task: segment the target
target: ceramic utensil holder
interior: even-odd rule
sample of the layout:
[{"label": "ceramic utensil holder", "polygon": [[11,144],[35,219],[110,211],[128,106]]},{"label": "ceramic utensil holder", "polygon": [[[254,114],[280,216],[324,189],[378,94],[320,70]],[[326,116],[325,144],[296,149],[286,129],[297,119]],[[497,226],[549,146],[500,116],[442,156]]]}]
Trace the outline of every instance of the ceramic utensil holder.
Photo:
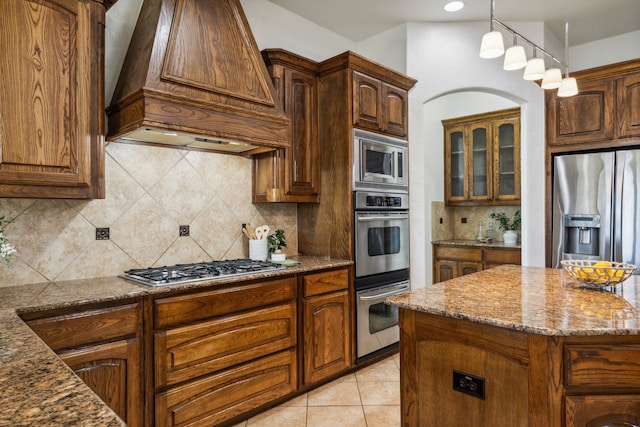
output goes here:
[{"label": "ceramic utensil holder", "polygon": [[249,240],[249,258],[253,260],[266,261],[268,254],[268,241],[265,239],[261,239],[257,240]]}]

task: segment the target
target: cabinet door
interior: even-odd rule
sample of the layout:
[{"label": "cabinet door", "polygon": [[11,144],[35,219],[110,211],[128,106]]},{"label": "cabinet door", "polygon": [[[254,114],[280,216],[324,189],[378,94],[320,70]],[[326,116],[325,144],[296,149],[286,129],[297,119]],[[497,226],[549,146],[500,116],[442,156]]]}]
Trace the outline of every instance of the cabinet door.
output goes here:
[{"label": "cabinet door", "polygon": [[618,122],[617,137],[621,138],[634,137],[640,136],[640,72],[621,79],[617,80],[617,118]]},{"label": "cabinet door", "polygon": [[[263,50],[263,56],[267,63],[278,98],[291,124],[288,137],[292,147],[254,155],[252,159],[253,167],[252,175],[253,183],[252,193],[254,202],[278,202],[319,203],[320,171],[318,145],[318,94],[316,73],[312,70],[318,65],[304,58],[279,50]],[[304,71],[293,67],[294,62],[297,66],[305,66]]]},{"label": "cabinet door", "polygon": [[475,201],[486,201],[491,199],[492,191],[492,171],[491,162],[492,150],[491,129],[488,123],[470,124],[467,129],[468,151],[471,155],[469,161],[469,199]]},{"label": "cabinet door", "polygon": [[119,417],[126,421],[128,426],[142,426],[144,402],[142,395],[142,385],[143,377],[141,367],[141,342],[135,338],[125,340],[121,340],[109,343],[60,352],[59,356]]},{"label": "cabinet door", "polygon": [[579,93],[572,97],[559,97],[552,91],[546,92],[547,124],[547,143],[551,146],[559,146],[573,144],[581,144],[611,140],[614,136],[614,111],[615,103],[613,81],[604,80],[578,81]]},{"label": "cabinet door", "polygon": [[492,129],[494,153],[493,177],[494,181],[493,195],[493,199],[499,201],[516,201],[520,199],[520,121],[516,118],[510,119],[498,120],[492,123]]},{"label": "cabinet door", "polygon": [[355,126],[377,131],[381,128],[381,124],[383,119],[382,108],[382,85],[381,81],[358,72],[353,71],[353,122]]},{"label": "cabinet door", "polygon": [[468,200],[468,185],[466,177],[467,168],[465,143],[466,139],[465,126],[453,126],[455,127],[445,128],[445,200],[448,204]]},{"label": "cabinet door", "polygon": [[625,426],[640,425],[640,395],[627,395],[599,396],[568,396],[566,399],[566,427],[594,427],[617,426]]},{"label": "cabinet door", "polygon": [[344,291],[327,294],[306,299],[303,301],[304,333],[304,376],[303,381],[305,385],[318,381],[344,370],[350,367],[349,301],[348,292]]},{"label": "cabinet door", "polygon": [[0,197],[93,198],[104,198],[104,98],[103,89],[104,19],[105,7],[97,1],[44,0],[37,1],[17,0],[2,0],[0,5],[0,68],[2,76],[0,82]]},{"label": "cabinet door", "polygon": [[468,262],[460,262],[458,267],[459,275],[460,276],[471,274],[475,273],[482,270],[482,264],[480,263]]},{"label": "cabinet door", "polygon": [[285,77],[285,112],[291,121],[292,144],[290,149],[285,150],[285,161],[287,166],[285,170],[285,202],[319,202],[319,163],[317,121],[317,85],[315,76],[295,70],[286,70]]},{"label": "cabinet door", "polygon": [[436,283],[452,279],[457,277],[457,262],[444,260],[436,261],[435,268],[434,283]]},{"label": "cabinet door", "polygon": [[408,133],[408,92],[400,88],[382,82],[382,113],[383,117],[382,124],[382,130],[387,133],[402,137],[406,137]]}]

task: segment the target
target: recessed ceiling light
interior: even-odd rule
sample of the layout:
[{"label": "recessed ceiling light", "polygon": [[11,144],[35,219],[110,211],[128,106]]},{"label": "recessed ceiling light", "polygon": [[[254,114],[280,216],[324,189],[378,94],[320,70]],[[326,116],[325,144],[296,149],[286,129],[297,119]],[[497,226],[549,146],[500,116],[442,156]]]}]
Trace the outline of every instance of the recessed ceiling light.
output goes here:
[{"label": "recessed ceiling light", "polygon": [[464,1],[460,1],[456,0],[457,1],[451,1],[447,2],[444,6],[444,10],[448,12],[455,12],[460,10],[465,7],[464,6]]}]

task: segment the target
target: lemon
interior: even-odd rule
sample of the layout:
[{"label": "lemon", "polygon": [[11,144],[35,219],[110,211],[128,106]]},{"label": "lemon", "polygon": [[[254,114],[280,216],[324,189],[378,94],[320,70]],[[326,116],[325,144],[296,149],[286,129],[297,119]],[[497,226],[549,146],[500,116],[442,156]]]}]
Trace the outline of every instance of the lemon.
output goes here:
[{"label": "lemon", "polygon": [[607,261],[600,261],[595,263],[593,266],[596,267],[605,267],[604,269],[602,268],[596,268],[596,272],[600,275],[606,274],[609,272],[609,268],[613,266],[612,265],[611,263]]}]

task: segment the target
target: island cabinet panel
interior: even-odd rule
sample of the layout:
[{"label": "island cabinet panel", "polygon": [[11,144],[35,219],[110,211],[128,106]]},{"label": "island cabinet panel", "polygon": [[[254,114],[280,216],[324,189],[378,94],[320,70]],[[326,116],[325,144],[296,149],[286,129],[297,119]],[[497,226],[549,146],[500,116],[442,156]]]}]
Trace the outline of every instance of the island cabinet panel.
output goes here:
[{"label": "island cabinet panel", "polygon": [[597,346],[577,345],[567,345],[565,349],[565,363],[566,385],[569,389],[578,388],[582,390],[590,388],[604,389],[635,388],[640,392],[640,345]]},{"label": "island cabinet panel", "polygon": [[121,418],[130,426],[144,426],[143,413],[144,404],[143,393],[143,380],[144,376],[142,350],[142,304],[136,300],[109,307],[76,307],[37,313],[27,313],[22,315],[23,319],[98,396]]},{"label": "island cabinet panel", "polygon": [[352,341],[349,291],[350,277],[350,269],[339,269],[326,272],[304,275],[303,280],[303,297],[301,301],[302,312],[303,360],[303,385],[309,385],[351,368],[351,341]]},{"label": "island cabinet panel", "polygon": [[[412,402],[403,402],[403,425],[420,427],[469,425],[469,420],[476,420],[477,425],[524,426],[528,425],[529,409],[528,405],[529,371],[528,341],[526,335],[515,331],[467,322],[458,322],[436,316],[419,313],[414,315],[414,338],[415,349],[413,378],[403,377],[403,384],[413,383],[416,394],[417,411],[414,419],[408,420],[406,411],[412,406]],[[454,371],[480,378],[484,383],[484,397],[477,397],[455,390]]]},{"label": "island cabinet panel", "polygon": [[0,88],[0,197],[63,198],[104,198],[104,44],[105,6],[103,1],[57,0],[2,0],[0,4],[0,66],[2,73]]},{"label": "island cabinet panel", "polygon": [[571,396],[566,398],[566,427],[617,426],[635,426],[640,425],[640,395],[631,395],[599,396]]},{"label": "island cabinet panel", "polygon": [[154,378],[151,392],[155,394],[155,426],[211,426],[218,425],[296,391],[298,386],[296,276],[281,278],[247,281],[219,288],[159,298],[153,302],[155,325],[153,330]]}]

